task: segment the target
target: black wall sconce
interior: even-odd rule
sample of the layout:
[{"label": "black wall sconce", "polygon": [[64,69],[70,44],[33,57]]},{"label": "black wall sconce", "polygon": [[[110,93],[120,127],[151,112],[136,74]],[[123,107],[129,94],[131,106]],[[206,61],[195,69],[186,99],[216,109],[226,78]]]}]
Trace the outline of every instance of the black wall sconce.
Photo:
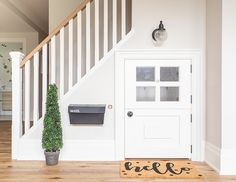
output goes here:
[{"label": "black wall sconce", "polygon": [[163,21],[160,21],[159,28],[155,29],[152,33],[152,37],[155,42],[165,42],[163,41],[167,40],[167,32],[165,28],[164,27]]}]

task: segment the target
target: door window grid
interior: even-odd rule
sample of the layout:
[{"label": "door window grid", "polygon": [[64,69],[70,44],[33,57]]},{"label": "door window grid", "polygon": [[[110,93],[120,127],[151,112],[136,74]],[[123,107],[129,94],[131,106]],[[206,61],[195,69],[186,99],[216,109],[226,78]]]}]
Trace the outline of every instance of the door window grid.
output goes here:
[{"label": "door window grid", "polygon": [[[179,76],[179,67],[175,66],[169,66],[171,67],[165,66],[152,67],[150,66],[139,66],[137,67],[136,68],[136,85],[138,81],[140,86],[136,86],[136,101],[139,102],[179,102],[180,100],[180,87],[175,84],[180,81]],[[141,84],[139,83],[141,82],[154,82],[155,80],[155,85],[153,86],[148,86],[147,87],[145,83]],[[168,84],[162,84],[166,82],[168,82]],[[156,98],[160,98],[158,99],[156,101]]]}]

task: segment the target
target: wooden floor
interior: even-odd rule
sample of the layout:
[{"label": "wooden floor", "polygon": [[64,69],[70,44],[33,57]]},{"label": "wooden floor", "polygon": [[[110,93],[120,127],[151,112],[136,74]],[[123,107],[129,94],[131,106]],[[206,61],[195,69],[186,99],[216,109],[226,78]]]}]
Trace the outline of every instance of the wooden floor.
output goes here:
[{"label": "wooden floor", "polygon": [[[163,181],[167,182],[171,180],[144,179],[136,179],[120,178],[119,173],[119,162],[60,162],[58,166],[52,167],[47,167],[44,162],[32,161],[10,161],[10,154],[11,144],[10,140],[11,132],[11,122],[0,122],[0,123],[0,182],[4,182],[8,181],[15,182],[46,182],[50,181],[71,182],[129,182],[127,181],[138,182],[144,181],[146,182]],[[217,175],[217,173],[204,163],[194,163],[199,171],[205,177],[201,180],[172,180],[170,182],[180,181],[192,181],[201,182],[205,181],[214,182],[231,182],[236,181],[236,176],[221,176]]]}]

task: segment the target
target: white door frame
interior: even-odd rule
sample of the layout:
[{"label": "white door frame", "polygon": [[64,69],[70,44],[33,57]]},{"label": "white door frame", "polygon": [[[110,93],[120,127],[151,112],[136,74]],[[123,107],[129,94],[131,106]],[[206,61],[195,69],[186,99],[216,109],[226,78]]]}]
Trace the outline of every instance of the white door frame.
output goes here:
[{"label": "white door frame", "polygon": [[115,154],[116,160],[125,160],[125,96],[125,90],[124,86],[125,80],[125,60],[141,60],[145,59],[154,60],[191,60],[192,64],[192,161],[204,161],[204,154],[205,146],[204,148],[205,128],[205,112],[204,114],[205,106],[205,68],[202,57],[201,51],[197,50],[133,50],[129,51],[117,51],[115,57]]}]

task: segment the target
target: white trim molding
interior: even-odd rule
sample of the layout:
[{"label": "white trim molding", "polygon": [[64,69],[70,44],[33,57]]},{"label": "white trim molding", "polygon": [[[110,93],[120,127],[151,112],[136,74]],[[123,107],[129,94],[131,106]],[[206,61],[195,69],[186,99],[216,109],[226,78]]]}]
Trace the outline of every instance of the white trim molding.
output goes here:
[{"label": "white trim molding", "polygon": [[217,172],[221,175],[236,175],[236,170],[235,166],[236,160],[236,149],[223,149],[216,146],[208,142],[206,142],[206,146],[205,148],[206,150],[205,155],[205,159],[206,163],[210,166]]},{"label": "white trim molding", "polygon": [[125,122],[124,113],[125,108],[124,77],[124,66],[126,60],[142,60],[146,59],[151,60],[164,60],[168,59],[175,60],[191,60],[192,64],[192,96],[193,94],[192,103],[192,112],[193,116],[192,125],[192,155],[191,159],[194,161],[203,161],[205,149],[203,144],[205,136],[205,111],[204,113],[205,105],[205,65],[203,61],[202,52],[199,50],[127,50],[123,51],[117,51],[115,58],[115,106],[116,110],[115,115],[115,144],[116,160],[121,160],[125,159],[125,147],[124,149],[125,142],[124,135],[125,137],[124,128]]},{"label": "white trim molding", "polygon": [[205,148],[205,162],[216,171],[219,173],[220,171],[220,148],[219,148],[212,144],[208,142],[206,142],[205,145],[206,145]]},{"label": "white trim molding", "polygon": [[[114,144],[114,140],[66,140],[65,139],[63,148],[60,153],[60,160],[63,161],[114,161],[115,157],[115,153],[114,151],[115,147]],[[44,160],[45,156],[44,158],[43,150],[41,146],[41,140],[39,139],[20,139],[18,160]]]}]

